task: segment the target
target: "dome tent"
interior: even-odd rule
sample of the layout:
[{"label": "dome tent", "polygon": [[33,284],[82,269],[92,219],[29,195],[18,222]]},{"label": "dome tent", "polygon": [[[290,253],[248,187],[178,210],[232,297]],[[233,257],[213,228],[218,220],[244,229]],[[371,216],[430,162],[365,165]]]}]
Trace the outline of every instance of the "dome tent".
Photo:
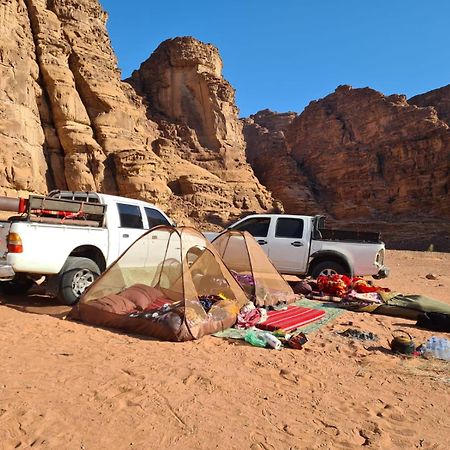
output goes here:
[{"label": "dome tent", "polygon": [[194,339],[232,326],[241,307],[248,301],[244,292],[226,267],[215,249],[201,233],[190,227],[173,228],[168,226],[159,226],[149,231],[134,243],[91,286],[73,309],[71,316],[90,324],[114,328],[133,333],[145,335],[166,340],[183,341]]},{"label": "dome tent", "polygon": [[247,295],[249,299],[253,301],[257,307],[271,306],[281,303],[291,303],[297,300],[298,296],[294,293],[292,289],[276,269],[261,247],[250,233],[238,231],[228,230],[216,237],[212,242],[227,267],[233,274]]}]

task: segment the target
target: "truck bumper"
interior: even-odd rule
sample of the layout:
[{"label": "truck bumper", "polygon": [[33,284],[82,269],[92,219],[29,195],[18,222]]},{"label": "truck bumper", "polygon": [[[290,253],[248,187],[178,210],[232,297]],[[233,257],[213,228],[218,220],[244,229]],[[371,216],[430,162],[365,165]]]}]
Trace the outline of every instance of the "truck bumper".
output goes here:
[{"label": "truck bumper", "polygon": [[15,275],[15,273],[11,265],[5,263],[0,261],[0,281],[8,281],[13,279]]},{"label": "truck bumper", "polygon": [[379,270],[377,274],[372,276],[375,279],[379,279],[386,278],[389,274],[390,270],[388,267],[384,266],[382,266]]}]

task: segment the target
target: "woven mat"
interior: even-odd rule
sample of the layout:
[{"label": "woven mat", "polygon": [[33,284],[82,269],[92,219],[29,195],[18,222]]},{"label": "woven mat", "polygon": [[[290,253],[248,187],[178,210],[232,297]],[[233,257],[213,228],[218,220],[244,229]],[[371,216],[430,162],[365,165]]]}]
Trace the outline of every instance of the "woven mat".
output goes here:
[{"label": "woven mat", "polygon": [[[324,318],[299,328],[299,330],[306,334],[313,333],[329,322],[336,319],[339,316],[347,311],[341,308],[337,307],[337,305],[329,302],[325,302],[303,298],[292,305],[322,310],[326,312]],[[216,337],[232,339],[243,339],[249,329],[242,329],[231,328],[212,334]],[[253,327],[252,329],[258,330]]]}]

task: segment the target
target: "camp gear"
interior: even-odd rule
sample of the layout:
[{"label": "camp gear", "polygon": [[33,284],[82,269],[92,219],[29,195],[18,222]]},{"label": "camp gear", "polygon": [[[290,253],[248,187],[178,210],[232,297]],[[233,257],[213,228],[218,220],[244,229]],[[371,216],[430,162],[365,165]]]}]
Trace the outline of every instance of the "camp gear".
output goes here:
[{"label": "camp gear", "polygon": [[422,295],[409,294],[405,295],[395,292],[378,291],[381,300],[380,304],[366,301],[362,301],[356,298],[345,298],[339,305],[347,309],[360,312],[367,312],[403,318],[411,320],[417,320],[419,315],[423,313],[440,313],[450,315],[450,305]]},{"label": "camp gear", "polygon": [[320,319],[325,316],[325,311],[297,306],[290,306],[283,310],[273,311],[268,311],[268,318],[266,321],[256,324],[257,328],[263,329],[269,331],[274,331],[281,328],[287,332],[295,329],[312,322]]},{"label": "camp gear", "polygon": [[226,231],[215,238],[212,243],[222,258],[226,266],[230,269],[250,300],[254,302],[256,306],[272,306],[282,303],[291,303],[297,300],[297,296],[289,285],[277,271],[261,247],[249,232],[231,231]]},{"label": "camp gear", "polygon": [[442,332],[450,332],[450,314],[439,313],[435,312],[429,312],[421,314],[417,317],[417,321],[416,325],[421,328],[424,328],[430,330]]},{"label": "camp gear", "polygon": [[301,332],[299,333],[289,337],[287,341],[287,345],[292,348],[295,349],[302,349],[308,340],[305,334]]},{"label": "camp gear", "polygon": [[[416,346],[410,334],[403,330],[395,330],[392,335],[393,337],[392,341],[389,343],[391,350],[395,353],[399,353],[407,355],[413,355],[415,351]],[[394,333],[399,334],[403,334],[407,336],[398,336],[400,335],[395,336]]]},{"label": "camp gear", "polygon": [[91,324],[121,329],[125,331],[173,341],[182,341],[194,339],[232,326],[241,307],[248,302],[246,295],[222,261],[216,250],[201,233],[192,228],[186,227],[175,228],[167,226],[159,226],[149,231],[139,239],[101,276],[92,285],[72,311],[71,316]]},{"label": "camp gear", "polygon": [[261,347],[266,347],[267,343],[266,341],[260,332],[256,332],[251,330],[245,334],[244,339],[247,342],[254,346]]},{"label": "camp gear", "polygon": [[237,322],[236,327],[239,328],[249,328],[254,326],[259,322],[261,321],[261,313],[259,309],[255,308],[252,308],[254,309],[243,311],[243,313],[242,309],[237,318]]}]

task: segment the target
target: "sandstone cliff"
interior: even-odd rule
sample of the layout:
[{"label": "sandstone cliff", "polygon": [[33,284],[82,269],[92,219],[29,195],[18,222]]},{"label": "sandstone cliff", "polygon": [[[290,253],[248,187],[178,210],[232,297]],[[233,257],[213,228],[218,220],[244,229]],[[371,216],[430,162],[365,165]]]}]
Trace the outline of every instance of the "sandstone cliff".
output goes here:
[{"label": "sandstone cliff", "polygon": [[106,15],[96,0],[0,0],[0,195],[25,195],[30,192],[44,193],[54,189],[95,190],[154,201],[179,222],[222,225],[246,213],[285,210],[294,213],[327,213],[335,224],[382,230],[390,244],[421,248],[433,242],[441,249],[450,249],[450,203],[449,199],[450,157],[450,85],[406,100],[400,95],[385,96],[369,88],[356,90],[344,85],[325,98],[313,102],[299,115],[292,113],[277,114],[266,110],[240,122],[232,86],[222,77],[222,61],[216,48],[189,37],[171,39],[162,43],[126,83],[122,81],[105,27]]},{"label": "sandstone cliff", "polygon": [[[221,60],[216,48],[191,39],[164,43],[154,57],[162,64],[156,71],[154,95],[158,98],[185,101],[184,91],[191,89],[190,79],[197,80],[199,90],[195,93],[193,106],[182,111],[183,117],[171,111],[163,117],[165,102],[145,105],[128,83],[122,83],[105,25],[106,15],[96,0],[0,0],[0,71],[0,143],[3,149],[0,158],[0,194],[35,192],[44,193],[52,189],[91,190],[142,198],[156,202],[178,220],[185,221],[189,217],[198,222],[214,221],[220,223],[240,215],[242,211],[266,211],[271,209],[273,201],[266,189],[259,184],[245,158],[242,131],[237,115],[232,87],[221,77]],[[158,56],[165,51],[179,62],[176,73],[180,81],[166,88],[164,76],[169,62]],[[198,111],[195,101],[204,101]]]},{"label": "sandstone cliff", "polygon": [[300,170],[297,162],[289,153],[285,136],[285,132],[298,114],[292,113],[277,114],[268,110],[264,110],[243,120],[244,128],[244,134],[247,145],[246,152],[248,160],[252,166],[257,177],[272,193],[275,198],[281,201],[286,212],[294,213],[299,212],[306,215],[313,215],[321,212],[322,208],[316,201],[312,193],[312,187],[308,178],[304,172]]},{"label": "sandstone cliff", "polygon": [[[203,210],[210,197],[221,205],[222,210],[229,208],[236,213],[243,211],[270,210],[273,202],[269,194],[259,183],[245,157],[245,145],[242,130],[242,125],[238,118],[238,112],[235,102],[234,90],[222,76],[222,61],[217,49],[213,45],[203,43],[191,37],[182,37],[168,40],[162,43],[151,56],[127,81],[146,99],[148,116],[159,124],[161,134],[167,141],[175,141],[174,152],[177,156],[206,170],[202,173],[185,174],[182,180],[173,180],[171,185],[177,195],[189,196],[196,192],[198,199],[193,203]],[[225,215],[216,218],[211,210],[208,219],[224,223],[230,218]],[[168,161],[173,157],[173,153],[158,152],[162,159]]]},{"label": "sandstone cliff", "polygon": [[450,216],[450,204],[440,200],[449,193],[449,162],[447,155],[450,148],[450,132],[446,123],[438,119],[436,112],[433,108],[419,108],[408,104],[404,96],[396,95],[387,97],[372,89],[353,89],[343,85],[334,93],[321,100],[311,103],[299,117],[293,121],[287,133],[287,140],[291,155],[309,175],[316,187],[316,199],[337,218],[392,218],[403,215],[430,217]]},{"label": "sandstone cliff", "polygon": [[[245,121],[245,134],[249,144],[247,153],[255,171],[284,205],[287,213],[319,212],[328,214],[333,222],[347,227],[381,229],[389,243],[408,247],[423,248],[432,242],[444,249],[450,248],[450,241],[443,231],[450,230],[447,224],[450,217],[449,187],[450,181],[450,133],[448,125],[438,118],[435,108],[410,105],[402,95],[385,96],[369,88],[357,89],[343,86],[325,98],[312,102],[302,113],[293,119],[268,112],[259,113]],[[279,169],[274,163],[277,159],[283,165],[286,176],[280,177]],[[296,195],[292,195],[291,185],[296,186]]]},{"label": "sandstone cliff", "polygon": [[439,118],[444,121],[450,126],[450,83],[449,85],[415,96],[409,99],[408,103],[416,105],[422,107],[430,106],[434,107],[437,113]]}]

